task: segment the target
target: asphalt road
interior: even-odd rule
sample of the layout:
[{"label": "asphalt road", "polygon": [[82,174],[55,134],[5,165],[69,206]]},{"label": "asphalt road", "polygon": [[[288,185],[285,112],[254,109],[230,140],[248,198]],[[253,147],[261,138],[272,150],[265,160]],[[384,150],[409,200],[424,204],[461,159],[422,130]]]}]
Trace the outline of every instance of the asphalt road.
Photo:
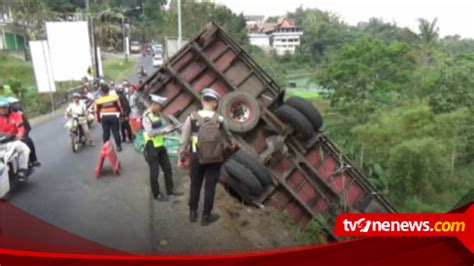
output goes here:
[{"label": "asphalt road", "polygon": [[[142,156],[134,151],[133,143],[122,144],[124,149],[119,155],[122,166],[121,176],[115,176],[109,171],[105,171],[103,177],[96,179],[94,175],[94,169],[98,159],[102,143],[101,136],[102,131],[100,125],[96,124],[92,128],[93,139],[98,145],[94,147],[81,147],[78,153],[74,154],[69,144],[67,132],[64,126],[66,119],[60,114],[51,119],[35,126],[31,134],[35,142],[42,166],[36,170],[29,181],[17,190],[12,193],[10,202],[20,208],[52,224],[74,233],[108,246],[124,250],[136,250],[145,251],[155,249],[154,240],[150,232],[153,216],[151,212],[155,203],[151,201],[148,182],[148,168]],[[153,70],[149,55],[139,63],[146,66],[150,74]],[[132,82],[137,82],[136,74],[129,77]]]}]

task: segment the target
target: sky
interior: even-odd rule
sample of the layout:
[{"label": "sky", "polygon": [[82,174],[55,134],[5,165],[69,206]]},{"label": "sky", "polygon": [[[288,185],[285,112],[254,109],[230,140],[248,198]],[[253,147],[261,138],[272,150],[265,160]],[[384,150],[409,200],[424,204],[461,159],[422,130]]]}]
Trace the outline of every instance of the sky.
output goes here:
[{"label": "sky", "polygon": [[407,27],[418,33],[418,18],[424,18],[430,20],[437,18],[441,37],[458,34],[464,38],[474,38],[474,0],[362,0],[256,0],[215,0],[216,3],[225,5],[231,9],[234,13],[243,13],[246,15],[258,15],[271,16],[284,15],[289,11],[294,11],[297,7],[302,6],[305,8],[316,8],[338,14],[344,21],[351,25],[355,25],[361,21],[367,21],[372,17],[382,18],[386,22],[395,22],[398,26]]}]

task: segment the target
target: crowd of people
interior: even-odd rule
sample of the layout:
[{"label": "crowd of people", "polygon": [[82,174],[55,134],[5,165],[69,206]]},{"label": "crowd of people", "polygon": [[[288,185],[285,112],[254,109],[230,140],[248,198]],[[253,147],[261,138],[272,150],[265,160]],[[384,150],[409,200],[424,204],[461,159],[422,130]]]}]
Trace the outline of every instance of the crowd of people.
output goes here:
[{"label": "crowd of people", "polygon": [[[161,109],[168,99],[157,95],[150,94],[150,104],[143,111],[144,105],[140,104],[137,92],[141,84],[132,84],[126,80],[117,85],[113,82],[107,83],[102,80],[93,85],[85,78],[80,92],[74,93],[72,99],[65,112],[66,117],[77,117],[87,144],[95,146],[91,136],[88,123],[89,119],[97,121],[102,127],[102,137],[104,144],[113,136],[117,151],[121,151],[123,142],[133,142],[134,136],[129,121],[130,117],[140,117],[145,142],[144,157],[149,167],[149,175],[151,191],[154,198],[161,202],[166,202],[170,196],[181,196],[185,193],[176,190],[174,186],[172,168],[165,142],[166,135],[177,130],[181,131],[180,145],[177,168],[190,168],[189,216],[190,222],[196,222],[198,218],[198,206],[201,188],[204,184],[204,205],[202,215],[201,224],[205,226],[218,220],[220,216],[212,212],[216,186],[219,178],[221,165],[224,161],[224,149],[234,149],[235,145],[230,138],[224,119],[216,112],[221,95],[211,88],[207,88],[202,91],[201,110],[191,113],[182,125],[172,125],[161,113]],[[19,179],[23,180],[27,175],[28,168],[41,165],[36,155],[34,143],[29,134],[31,129],[28,120],[22,112],[17,100],[7,96],[0,96],[0,133],[13,135],[14,139],[11,144],[19,155]],[[158,179],[161,167],[164,174],[166,194],[160,190]]]}]

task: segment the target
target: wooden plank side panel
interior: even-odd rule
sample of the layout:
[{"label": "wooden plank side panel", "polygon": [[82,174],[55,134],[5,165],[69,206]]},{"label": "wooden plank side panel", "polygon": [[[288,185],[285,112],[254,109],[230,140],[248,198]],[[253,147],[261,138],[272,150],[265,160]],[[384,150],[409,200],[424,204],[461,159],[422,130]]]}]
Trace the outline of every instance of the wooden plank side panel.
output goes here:
[{"label": "wooden plank side panel", "polygon": [[170,66],[176,71],[178,71],[179,70],[191,60],[195,57],[194,53],[192,51],[188,51],[188,52],[181,56],[181,58],[177,59],[177,61]]},{"label": "wooden plank side panel", "polygon": [[170,102],[162,112],[164,116],[175,115],[184,108],[189,105],[189,103],[194,100],[193,99],[192,95],[188,93],[180,93],[174,100]]},{"label": "wooden plank side panel", "polygon": [[251,70],[240,60],[238,60],[226,71],[225,76],[234,84],[239,84],[246,76]]},{"label": "wooden plank side panel", "polygon": [[185,81],[190,82],[192,78],[196,76],[205,66],[203,63],[198,60],[194,61],[185,67],[180,73],[181,76]]},{"label": "wooden plank side panel", "polygon": [[201,75],[194,81],[191,84],[195,90],[196,92],[201,93],[204,88],[205,90],[206,86],[209,86],[213,84],[211,82],[216,78],[214,74],[210,71],[206,71]]},{"label": "wooden plank side panel", "polygon": [[332,153],[323,152],[323,159],[321,156],[320,144],[315,144],[307,153],[305,157],[312,166],[316,169],[318,173],[324,180],[343,200],[346,203],[353,207],[362,197],[366,191],[355,181],[355,177],[351,176],[349,172],[345,171],[338,174],[333,173],[340,167],[340,163]]},{"label": "wooden plank side panel", "polygon": [[[217,69],[221,72],[223,72],[233,61],[236,57],[237,55],[231,50],[229,50],[216,61],[214,63]],[[234,85],[236,85],[235,83]]]},{"label": "wooden plank side panel", "polygon": [[218,56],[225,50],[227,46],[223,41],[222,39],[216,38],[204,51],[204,53],[212,60],[210,61],[215,61]]},{"label": "wooden plank side panel", "polygon": [[265,90],[264,84],[262,82],[255,74],[252,74],[238,89],[249,94],[256,98],[259,95]]}]

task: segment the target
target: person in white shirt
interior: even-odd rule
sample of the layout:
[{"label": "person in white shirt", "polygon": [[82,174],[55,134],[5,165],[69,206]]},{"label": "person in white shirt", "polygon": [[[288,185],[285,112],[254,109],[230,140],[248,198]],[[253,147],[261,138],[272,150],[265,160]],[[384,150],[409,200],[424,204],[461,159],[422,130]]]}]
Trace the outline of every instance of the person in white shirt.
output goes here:
[{"label": "person in white shirt", "polygon": [[88,111],[86,105],[82,102],[80,101],[81,95],[78,93],[74,93],[73,96],[73,100],[69,105],[66,110],[65,115],[66,118],[72,118],[72,117],[77,115],[79,124],[81,127],[87,143],[88,143],[92,146],[95,146],[92,140],[89,128],[87,123]]}]

